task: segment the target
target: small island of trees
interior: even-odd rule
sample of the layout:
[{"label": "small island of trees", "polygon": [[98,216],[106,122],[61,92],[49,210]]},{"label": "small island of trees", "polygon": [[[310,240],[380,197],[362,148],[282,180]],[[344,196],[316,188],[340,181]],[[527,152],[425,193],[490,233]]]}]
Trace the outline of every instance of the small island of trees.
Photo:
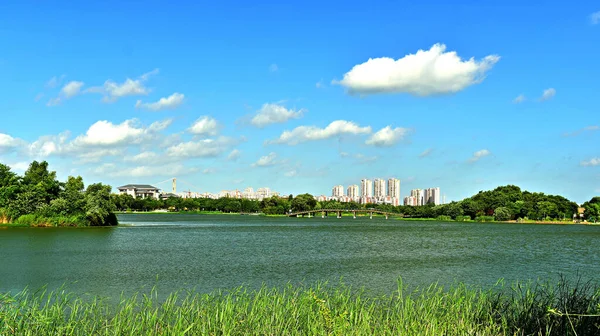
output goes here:
[{"label": "small island of trees", "polygon": [[17,175],[6,165],[0,163],[0,224],[11,224],[25,226],[110,226],[118,224],[117,218],[114,212],[116,208],[110,197],[112,187],[98,183],[88,185],[86,189],[81,177],[68,177],[67,182],[59,182],[56,177],[56,172],[48,170],[48,163],[33,161],[23,176]]}]

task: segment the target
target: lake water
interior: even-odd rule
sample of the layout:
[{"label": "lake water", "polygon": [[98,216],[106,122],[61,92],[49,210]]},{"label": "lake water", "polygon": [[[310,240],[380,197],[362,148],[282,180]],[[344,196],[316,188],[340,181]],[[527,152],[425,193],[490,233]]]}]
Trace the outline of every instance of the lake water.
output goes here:
[{"label": "lake water", "polygon": [[411,286],[422,286],[437,282],[448,284],[458,281],[489,288],[501,278],[509,282],[539,278],[555,280],[561,273],[572,278],[579,273],[584,279],[594,279],[600,272],[600,226],[579,226],[418,222],[361,218],[271,218],[233,215],[229,216],[157,214],[119,215],[122,226],[113,228],[0,228],[0,292],[21,290],[26,286],[38,288],[46,284],[52,289],[66,283],[69,290],[109,296],[145,290],[155,285],[163,292],[184,288],[192,288],[204,292],[243,285],[257,287],[261,285],[308,284],[326,280],[337,283],[341,277],[344,283],[365,288],[376,293],[387,293],[395,290],[398,277]]}]

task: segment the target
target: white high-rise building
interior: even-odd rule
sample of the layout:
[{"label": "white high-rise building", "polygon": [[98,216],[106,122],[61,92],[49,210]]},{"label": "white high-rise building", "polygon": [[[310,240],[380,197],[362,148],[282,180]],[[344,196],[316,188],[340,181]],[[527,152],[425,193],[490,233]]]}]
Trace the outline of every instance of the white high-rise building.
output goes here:
[{"label": "white high-rise building", "polygon": [[243,197],[247,199],[254,199],[255,197],[254,189],[251,187],[249,187],[245,189],[243,193]]},{"label": "white high-rise building", "polygon": [[400,200],[400,180],[395,178],[390,178],[388,181],[388,196]]},{"label": "white high-rise building", "polygon": [[332,188],[332,197],[339,197],[344,196],[344,189],[343,185],[337,185]]},{"label": "white high-rise building", "polygon": [[359,186],[357,185],[350,185],[347,190],[347,196],[354,200],[358,199],[360,197],[359,190]]},{"label": "white high-rise building", "polygon": [[441,188],[438,187],[434,188],[429,188],[425,190],[425,199],[424,204],[432,203],[436,205],[442,204],[440,202],[440,189]]},{"label": "white high-rise building", "polygon": [[381,200],[385,198],[386,194],[386,189],[385,180],[378,178],[374,180],[374,196],[377,200]]},{"label": "white high-rise building", "polygon": [[424,194],[424,190],[422,189],[415,189],[411,190],[411,196],[416,198],[416,206],[420,206],[425,204]]},{"label": "white high-rise building", "polygon": [[361,196],[370,198],[373,197],[373,181],[369,179],[362,179],[361,182]]}]

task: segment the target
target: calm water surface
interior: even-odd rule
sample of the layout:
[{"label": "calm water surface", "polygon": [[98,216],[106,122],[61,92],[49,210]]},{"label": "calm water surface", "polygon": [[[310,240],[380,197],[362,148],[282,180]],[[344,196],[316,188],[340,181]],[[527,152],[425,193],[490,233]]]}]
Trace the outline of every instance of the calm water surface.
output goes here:
[{"label": "calm water surface", "polygon": [[482,286],[492,286],[500,277],[507,281],[556,278],[561,273],[571,277],[578,273],[587,279],[595,279],[600,272],[600,226],[528,225],[419,222],[377,219],[268,218],[253,216],[231,216],[143,214],[118,216],[123,226],[112,228],[59,229],[49,228],[0,228],[0,292],[21,290],[25,287],[38,288],[46,284],[52,289],[66,283],[70,290],[110,296],[144,290],[156,285],[162,291],[192,287],[202,292],[245,285],[257,287],[263,284],[278,286],[290,282],[296,284],[327,280],[337,283],[341,277],[346,284],[365,287],[374,292],[383,293],[394,291],[398,277],[411,286],[428,285],[437,281],[443,284],[459,281]]}]

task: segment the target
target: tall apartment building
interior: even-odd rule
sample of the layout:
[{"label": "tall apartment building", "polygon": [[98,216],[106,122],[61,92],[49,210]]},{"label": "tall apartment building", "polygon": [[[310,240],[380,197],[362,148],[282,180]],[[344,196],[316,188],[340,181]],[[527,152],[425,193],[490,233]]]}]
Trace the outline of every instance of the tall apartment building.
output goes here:
[{"label": "tall apartment building", "polygon": [[337,185],[332,188],[332,196],[335,197],[339,197],[344,196],[344,187],[341,185]]},{"label": "tall apartment building", "polygon": [[373,197],[373,181],[368,179],[362,179],[361,182],[361,196],[370,198]]},{"label": "tall apartment building", "polygon": [[374,180],[374,196],[377,200],[381,200],[385,198],[386,194],[386,187],[385,180],[378,178]]},{"label": "tall apartment building", "polygon": [[388,181],[388,190],[387,194],[391,197],[400,200],[400,180],[395,178],[390,178]]},{"label": "tall apartment building", "polygon": [[410,196],[416,198],[416,206],[420,206],[425,204],[424,194],[425,194],[423,189],[412,189],[411,192]]},{"label": "tall apartment building", "polygon": [[417,206],[417,197],[415,196],[408,196],[404,198],[404,205],[407,206]]},{"label": "tall apartment building", "polygon": [[360,197],[359,190],[359,186],[357,185],[350,185],[347,190],[347,196],[354,200],[358,199]]},{"label": "tall apartment building", "polygon": [[438,187],[434,188],[429,188],[425,190],[425,204],[432,203],[436,205],[442,204],[440,202],[440,189],[441,188]]}]

